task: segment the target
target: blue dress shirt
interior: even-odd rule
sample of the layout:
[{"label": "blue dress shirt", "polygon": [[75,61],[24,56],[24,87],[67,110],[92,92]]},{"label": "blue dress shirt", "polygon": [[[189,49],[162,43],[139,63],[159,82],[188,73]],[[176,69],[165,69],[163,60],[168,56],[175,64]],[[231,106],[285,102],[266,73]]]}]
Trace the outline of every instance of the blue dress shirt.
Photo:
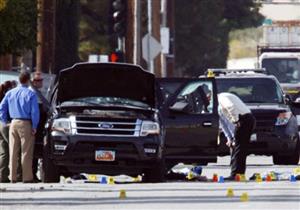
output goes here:
[{"label": "blue dress shirt", "polygon": [[33,129],[36,129],[38,124],[40,115],[39,112],[38,102],[36,94],[25,85],[21,85],[7,92],[0,105],[0,120],[7,124],[8,120],[8,116],[13,119],[26,119],[31,120]]}]

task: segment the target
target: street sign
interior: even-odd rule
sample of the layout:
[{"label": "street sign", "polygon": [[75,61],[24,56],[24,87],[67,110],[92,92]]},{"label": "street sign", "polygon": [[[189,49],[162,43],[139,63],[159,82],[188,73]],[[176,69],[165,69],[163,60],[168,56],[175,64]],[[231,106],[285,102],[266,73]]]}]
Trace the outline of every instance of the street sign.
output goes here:
[{"label": "street sign", "polygon": [[170,31],[168,27],[161,27],[160,30],[161,35],[161,39],[162,51],[163,54],[169,54],[169,47]]},{"label": "street sign", "polygon": [[161,51],[162,50],[162,46],[161,45],[155,38],[148,34],[147,34],[143,37],[142,42],[142,55],[144,59],[148,62],[152,61]]},{"label": "street sign", "polygon": [[89,57],[88,62],[91,63],[105,62],[109,62],[109,56],[107,55],[102,55],[93,54],[89,55]]},{"label": "street sign", "polygon": [[98,61],[98,55],[92,54],[93,55],[89,55],[89,57],[88,62],[93,63],[97,63]]}]

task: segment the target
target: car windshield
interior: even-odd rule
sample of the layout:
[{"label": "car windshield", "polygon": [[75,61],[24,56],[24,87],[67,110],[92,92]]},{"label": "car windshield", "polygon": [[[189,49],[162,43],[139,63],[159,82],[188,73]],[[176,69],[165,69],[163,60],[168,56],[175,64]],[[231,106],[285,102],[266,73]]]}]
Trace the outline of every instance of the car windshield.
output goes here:
[{"label": "car windshield", "polygon": [[217,79],[218,93],[224,92],[228,92],[236,94],[243,102],[248,103],[284,103],[283,96],[282,92],[279,86],[273,79],[263,78],[229,78],[225,79]]},{"label": "car windshield", "polygon": [[274,75],[277,79],[278,79],[280,83],[299,83],[300,81],[300,62],[297,58],[292,59],[284,58],[272,58],[268,59],[263,59],[262,62],[262,67],[267,69],[268,74]]},{"label": "car windshield", "polygon": [[149,105],[142,102],[136,101],[129,99],[125,98],[113,97],[82,97],[84,98],[79,98],[63,102],[61,105],[62,106],[78,106],[82,105],[99,106],[127,106],[140,108],[144,108],[147,109],[151,107]]}]

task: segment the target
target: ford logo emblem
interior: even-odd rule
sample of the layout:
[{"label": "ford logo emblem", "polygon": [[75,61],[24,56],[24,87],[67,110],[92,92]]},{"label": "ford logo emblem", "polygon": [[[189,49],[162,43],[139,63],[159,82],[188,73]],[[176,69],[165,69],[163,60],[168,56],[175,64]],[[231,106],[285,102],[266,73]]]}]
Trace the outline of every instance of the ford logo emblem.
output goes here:
[{"label": "ford logo emblem", "polygon": [[113,128],[113,124],[109,123],[99,123],[98,126],[99,128],[104,129],[109,129]]}]

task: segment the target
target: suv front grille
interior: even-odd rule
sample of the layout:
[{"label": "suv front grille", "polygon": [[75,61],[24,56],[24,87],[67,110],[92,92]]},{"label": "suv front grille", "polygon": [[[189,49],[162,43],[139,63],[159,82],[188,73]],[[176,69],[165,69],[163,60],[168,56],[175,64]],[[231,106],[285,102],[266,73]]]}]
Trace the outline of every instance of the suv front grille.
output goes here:
[{"label": "suv front grille", "polygon": [[254,116],[256,120],[256,125],[255,132],[273,132],[274,130],[277,114],[278,113],[254,113]]},{"label": "suv front grille", "polygon": [[72,128],[75,129],[77,134],[99,136],[139,136],[142,121],[138,119],[124,119],[118,118],[110,119],[112,118],[92,117],[88,117],[78,116],[80,117],[76,117],[75,125],[76,126]]}]

